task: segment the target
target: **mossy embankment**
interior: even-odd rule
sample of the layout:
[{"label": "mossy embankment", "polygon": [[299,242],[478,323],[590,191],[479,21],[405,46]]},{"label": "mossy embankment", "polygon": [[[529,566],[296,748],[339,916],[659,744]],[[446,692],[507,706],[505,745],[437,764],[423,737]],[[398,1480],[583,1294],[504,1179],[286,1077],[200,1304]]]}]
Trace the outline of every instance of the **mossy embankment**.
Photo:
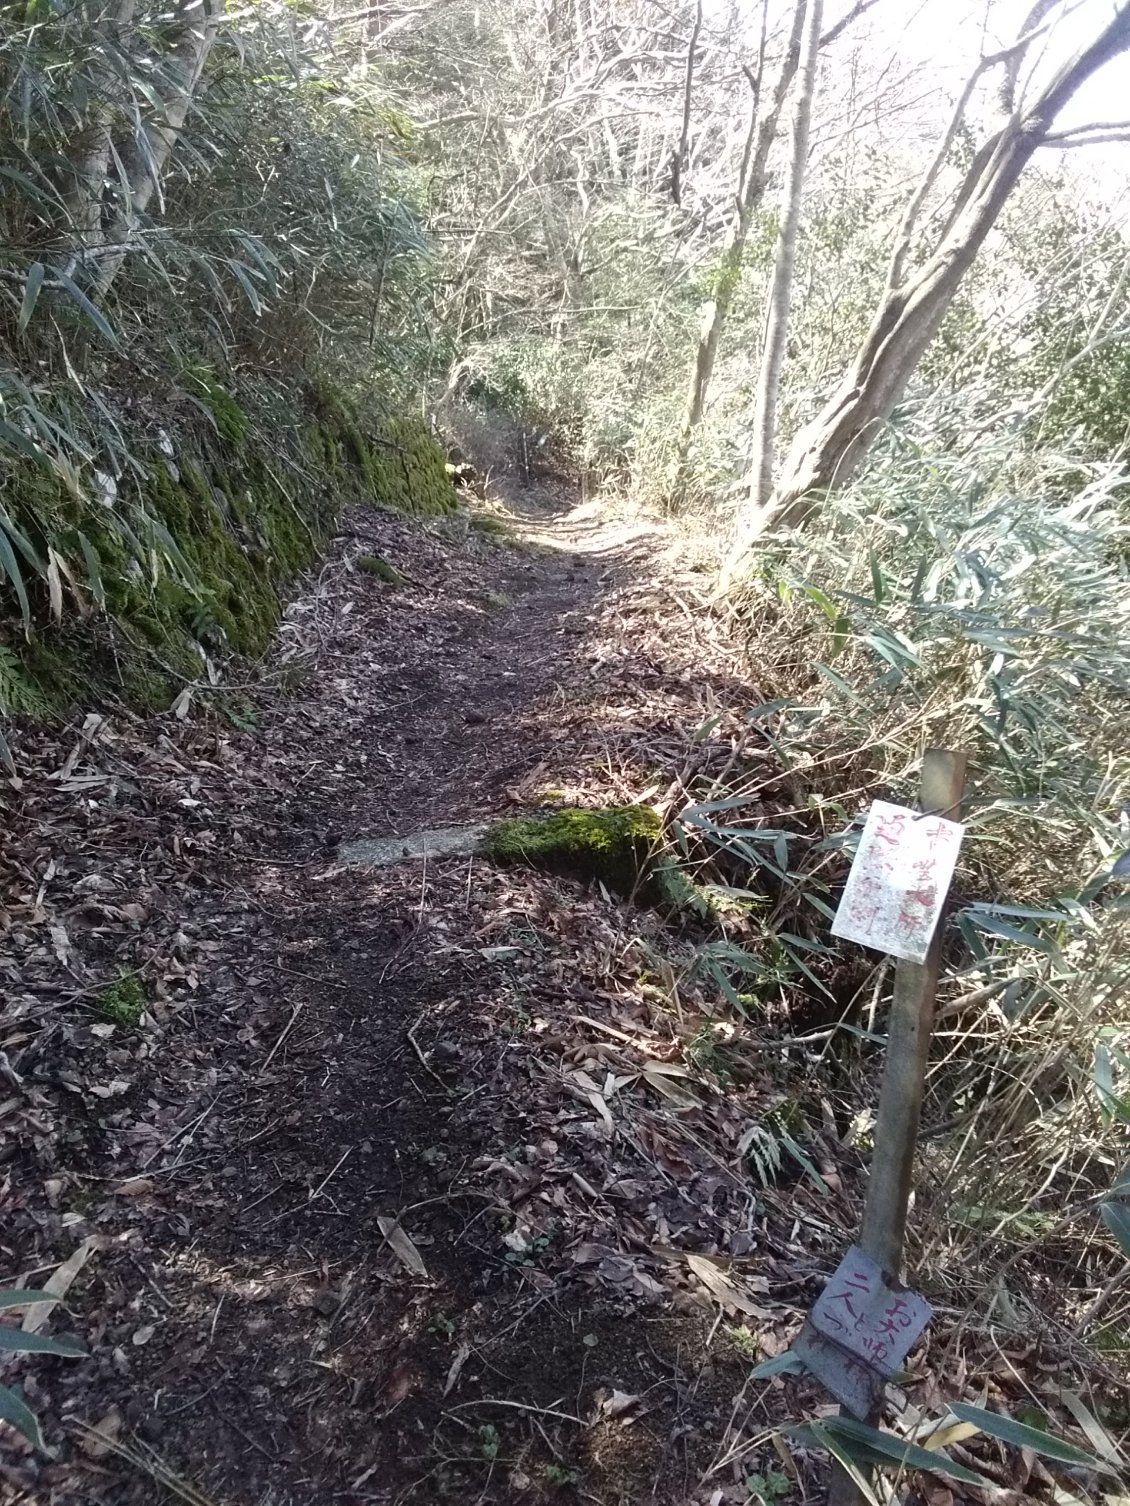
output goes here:
[{"label": "mossy embankment", "polygon": [[58,468],[34,452],[5,462],[0,503],[0,714],[59,714],[74,702],[113,694],[142,709],[165,709],[184,684],[201,677],[207,657],[229,652],[258,657],[272,640],[286,583],[319,554],[344,504],[364,502],[420,517],[454,511],[456,498],[441,449],[421,418],[369,412],[324,387],[309,387],[296,398],[246,392],[199,361],[186,367],[159,423],[137,424],[125,463],[93,458],[83,470]]}]

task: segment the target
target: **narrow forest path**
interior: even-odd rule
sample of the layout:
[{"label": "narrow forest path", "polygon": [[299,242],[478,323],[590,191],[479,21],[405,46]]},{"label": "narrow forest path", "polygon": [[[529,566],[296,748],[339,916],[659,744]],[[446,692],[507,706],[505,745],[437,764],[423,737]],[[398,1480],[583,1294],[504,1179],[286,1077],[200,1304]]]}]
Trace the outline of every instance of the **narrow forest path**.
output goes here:
[{"label": "narrow forest path", "polygon": [[[339,861],[340,843],[501,817],[545,802],[655,799],[685,764],[694,726],[748,696],[707,625],[693,634],[685,600],[706,583],[659,524],[609,517],[562,492],[514,496],[505,535],[493,513],[422,531],[372,510],[351,514],[331,556],[289,608],[265,685],[226,702],[235,721],[92,719],[66,742],[41,738],[37,769],[13,796],[5,1046],[14,1092],[3,1106],[7,1273],[33,1285],[79,1249],[70,1301],[90,1361],[24,1366],[24,1384],[63,1448],[56,1463],[27,1457],[2,1466],[2,1502],[154,1502],[160,1478],[187,1481],[212,1506],[302,1506],[309,1502],[743,1501],[749,1359],[780,1346],[817,1271],[803,1249],[843,1240],[826,1205],[798,1244],[809,1195],[786,1188],[779,1203],[751,1184],[735,1145],[776,1089],[758,1070],[720,1083],[688,1050],[707,1008],[658,916],[568,881],[461,857],[368,871]],[[148,1003],[140,1028],[107,1019],[101,982],[128,969],[143,980]],[[377,552],[405,576],[395,589],[358,565]]]}]

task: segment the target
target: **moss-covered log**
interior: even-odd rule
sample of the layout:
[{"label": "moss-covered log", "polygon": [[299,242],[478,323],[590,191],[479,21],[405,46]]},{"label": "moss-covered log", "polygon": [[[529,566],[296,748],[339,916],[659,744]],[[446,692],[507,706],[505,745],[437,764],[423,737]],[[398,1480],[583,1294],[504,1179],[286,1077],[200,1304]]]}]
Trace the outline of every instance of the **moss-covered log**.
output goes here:
[{"label": "moss-covered log", "polygon": [[707,894],[683,871],[673,853],[664,849],[662,822],[650,807],[633,805],[597,808],[566,808],[535,816],[509,819],[488,830],[482,850],[494,861],[504,865],[521,864],[603,883],[612,891],[678,915],[709,916],[713,910]]},{"label": "moss-covered log", "polygon": [[530,817],[515,818],[498,824],[487,835],[485,847],[488,857],[501,864],[522,864],[599,881],[624,896],[649,883],[651,862],[661,835],[661,825],[653,810],[640,805],[590,809],[568,808]]}]

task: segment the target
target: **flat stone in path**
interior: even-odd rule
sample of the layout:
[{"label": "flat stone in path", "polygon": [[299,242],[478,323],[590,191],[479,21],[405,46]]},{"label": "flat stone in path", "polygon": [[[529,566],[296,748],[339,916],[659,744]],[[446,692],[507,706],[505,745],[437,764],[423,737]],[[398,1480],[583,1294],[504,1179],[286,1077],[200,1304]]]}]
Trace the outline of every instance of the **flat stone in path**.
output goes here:
[{"label": "flat stone in path", "polygon": [[427,829],[403,836],[361,838],[340,845],[337,859],[343,864],[367,867],[385,867],[415,860],[473,855],[481,850],[489,825],[480,824],[471,826]]}]

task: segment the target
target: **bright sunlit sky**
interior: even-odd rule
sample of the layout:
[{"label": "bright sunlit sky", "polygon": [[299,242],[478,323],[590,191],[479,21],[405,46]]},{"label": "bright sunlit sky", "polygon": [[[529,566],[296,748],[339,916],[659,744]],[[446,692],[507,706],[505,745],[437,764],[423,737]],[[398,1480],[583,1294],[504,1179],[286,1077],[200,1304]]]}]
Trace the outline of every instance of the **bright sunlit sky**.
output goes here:
[{"label": "bright sunlit sky", "polygon": [[[897,55],[902,65],[919,64],[952,102],[981,54],[994,52],[1015,39],[1033,0],[977,0],[880,0],[866,18],[869,39],[880,52]],[[1078,0],[1049,34],[1034,43],[1021,78],[1033,74],[1038,85],[1068,57],[1096,35],[1115,9],[1114,0]],[[1081,90],[1056,124],[1064,128],[1096,122],[1130,122],[1130,51],[1108,62]],[[1071,168],[1089,180],[1111,204],[1127,196],[1130,179],[1130,142],[1081,147],[1065,154],[1046,152],[1052,162],[1067,157]],[[826,24],[831,24],[849,8],[849,0],[826,0]],[[989,80],[985,94],[991,97],[1000,74]]]}]

